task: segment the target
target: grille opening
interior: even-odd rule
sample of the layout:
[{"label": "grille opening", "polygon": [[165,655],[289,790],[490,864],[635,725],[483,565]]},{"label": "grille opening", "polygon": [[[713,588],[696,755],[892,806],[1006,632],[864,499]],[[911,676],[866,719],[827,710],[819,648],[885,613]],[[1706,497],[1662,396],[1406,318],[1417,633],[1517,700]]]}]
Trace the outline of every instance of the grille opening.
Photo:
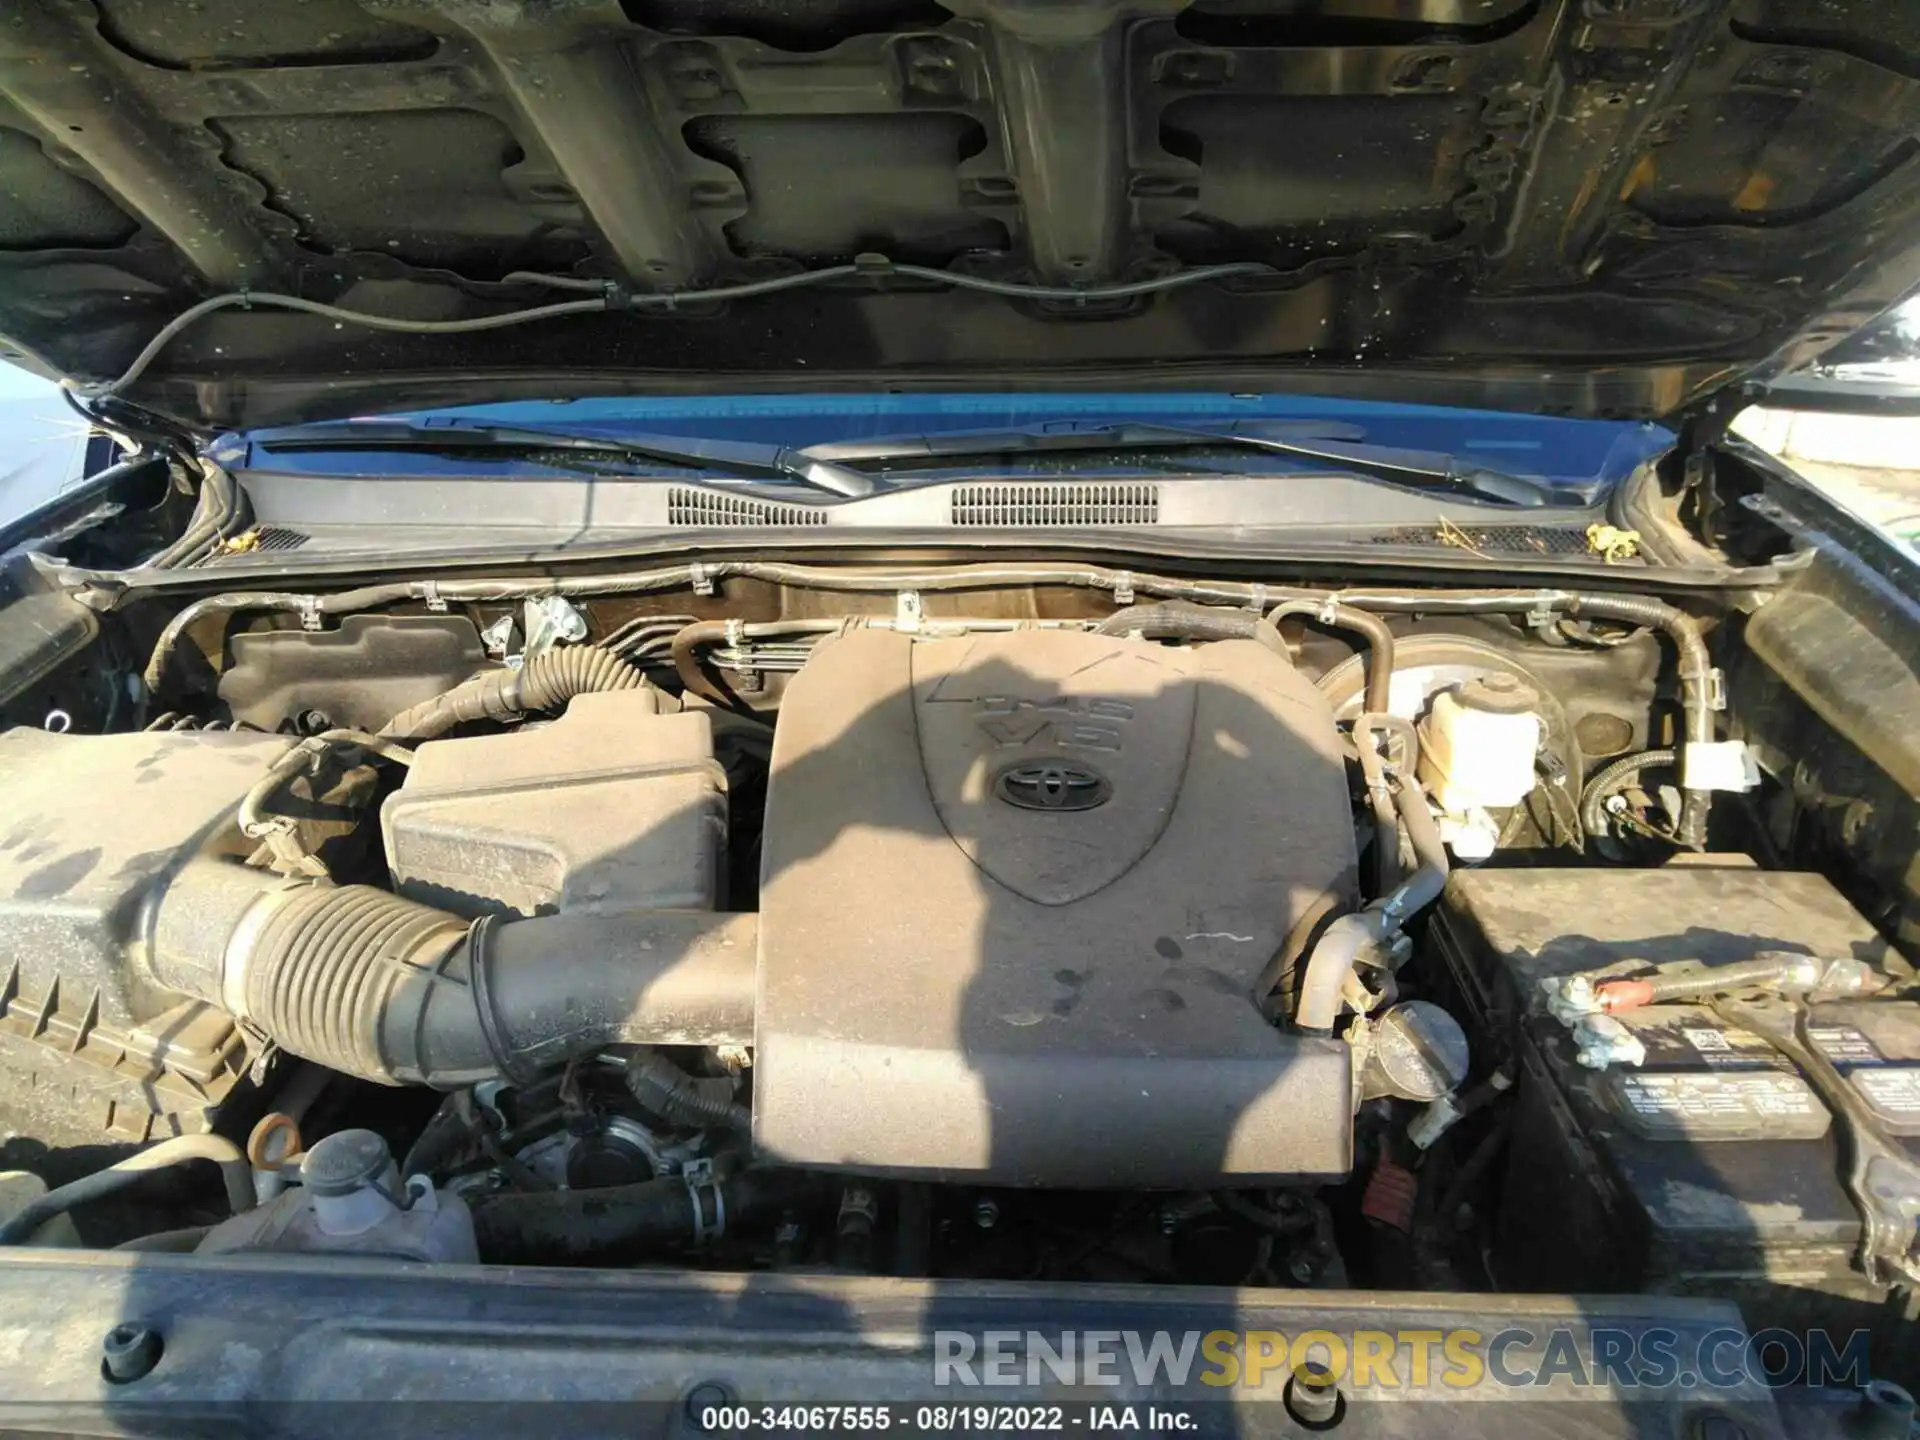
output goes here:
[{"label": "grille opening", "polygon": [[721,494],[690,487],[671,487],[668,496],[668,524],[697,527],[825,525],[828,521],[825,512],[814,507],[770,501],[756,497]]},{"label": "grille opening", "polygon": [[951,494],[950,524],[965,527],[1017,527],[1135,525],[1156,525],[1159,517],[1159,486],[1149,483],[1015,483],[957,485]]}]

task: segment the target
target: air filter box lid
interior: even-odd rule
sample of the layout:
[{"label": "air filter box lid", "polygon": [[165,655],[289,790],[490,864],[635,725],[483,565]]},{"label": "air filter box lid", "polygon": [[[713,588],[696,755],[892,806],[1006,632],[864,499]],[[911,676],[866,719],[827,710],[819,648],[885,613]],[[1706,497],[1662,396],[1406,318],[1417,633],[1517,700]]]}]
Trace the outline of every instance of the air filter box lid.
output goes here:
[{"label": "air filter box lid", "polygon": [[404,896],[460,914],[511,913],[526,916],[574,911],[609,913],[640,908],[711,908],[716,905],[727,816],[724,772],[713,756],[710,721],[701,711],[658,715],[653,691],[633,690],[576,695],[561,718],[502,734],[432,741],[420,746],[405,783],[382,807],[383,836],[395,887]]}]

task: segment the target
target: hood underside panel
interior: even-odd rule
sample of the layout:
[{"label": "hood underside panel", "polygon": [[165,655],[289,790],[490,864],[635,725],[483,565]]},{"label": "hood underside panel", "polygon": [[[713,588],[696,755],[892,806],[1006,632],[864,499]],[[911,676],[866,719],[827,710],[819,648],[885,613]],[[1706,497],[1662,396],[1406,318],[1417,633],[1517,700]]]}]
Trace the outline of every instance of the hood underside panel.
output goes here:
[{"label": "hood underside panel", "polygon": [[1920,7],[1896,0],[930,0],[10,0],[0,31],[0,340],[40,366],[98,380],[118,373],[165,320],[210,294],[265,290],[417,319],[454,319],[568,298],[515,272],[610,280],[617,296],[766,280],[870,256],[1004,281],[1093,289],[1228,262],[1267,268],[1132,299],[1039,302],[878,274],[686,310],[585,315],[470,336],[397,336],[264,309],[222,311],[172,343],[128,397],[202,425],[252,424],[368,408],[520,395],[863,386],[1285,385],[1592,414],[1671,415],[1751,367],[1808,360],[1920,281]]}]

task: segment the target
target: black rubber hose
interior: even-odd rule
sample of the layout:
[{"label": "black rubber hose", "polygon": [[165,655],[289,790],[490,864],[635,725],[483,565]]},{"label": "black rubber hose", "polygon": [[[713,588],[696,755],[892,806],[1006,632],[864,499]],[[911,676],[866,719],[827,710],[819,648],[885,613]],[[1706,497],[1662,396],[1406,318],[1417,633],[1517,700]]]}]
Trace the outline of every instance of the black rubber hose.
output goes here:
[{"label": "black rubber hose", "polygon": [[[1353,725],[1357,745],[1375,747],[1377,735],[1398,735],[1401,743],[1401,773],[1391,788],[1396,818],[1407,830],[1409,844],[1418,863],[1414,874],[1404,879],[1388,897],[1399,922],[1437,900],[1444,889],[1449,875],[1449,857],[1423,790],[1413,777],[1419,762],[1419,738],[1411,722],[1391,715],[1369,714],[1357,718]],[[1388,839],[1397,848],[1397,829]]]},{"label": "black rubber hose", "polygon": [[201,470],[201,482],[189,525],[175,541],[145,561],[143,568],[173,568],[201,558],[213,544],[225,537],[245,512],[245,494],[235,487],[228,472],[210,462],[199,462]]},{"label": "black rubber hose", "polygon": [[1583,791],[1579,815],[1583,830],[1587,836],[1602,836],[1608,832],[1608,819],[1604,806],[1606,800],[1643,771],[1654,768],[1676,766],[1678,759],[1677,752],[1671,749],[1656,749],[1622,757],[1606,765],[1589,779]]},{"label": "black rubber hose", "polygon": [[194,1252],[215,1227],[210,1224],[155,1232],[124,1241],[112,1247],[115,1251],[182,1254]]},{"label": "black rubber hose", "polygon": [[[1326,928],[1305,960],[1293,1022],[1296,1029],[1312,1034],[1329,1035],[1340,1014],[1345,983],[1361,953],[1397,935],[1409,919],[1439,898],[1450,875],[1448,857],[1422,789],[1405,775],[1394,785],[1394,803],[1420,865],[1399,886],[1363,911],[1340,917]],[[1408,761],[1417,759],[1417,741],[1408,722],[1388,715],[1365,715],[1356,722],[1356,745],[1374,745],[1373,733],[1396,731],[1403,735]]]},{"label": "black rubber hose", "polygon": [[673,665],[686,691],[707,700],[722,710],[733,711],[738,702],[703,669],[699,652],[703,647],[723,641],[729,632],[727,622],[723,620],[695,621],[674,633],[669,651]]},{"label": "black rubber hose", "polygon": [[811,619],[738,624],[725,620],[693,621],[673,633],[668,652],[686,693],[704,698],[724,713],[749,714],[753,713],[704,667],[701,652],[707,647],[728,641],[737,632],[741,640],[789,635],[828,634],[844,629],[847,622],[836,619]]},{"label": "black rubber hose", "polygon": [[549,711],[560,709],[574,694],[641,689],[648,683],[643,673],[617,653],[589,644],[547,649],[524,663],[519,672],[518,699],[523,710]]},{"label": "black rubber hose", "polygon": [[[1687,745],[1712,743],[1714,739],[1713,665],[1700,628],[1692,617],[1672,606],[1645,598],[1576,594],[1565,608],[1569,615],[1624,621],[1658,628],[1671,637],[1676,645]],[[1705,849],[1712,791],[1685,788],[1683,772],[1682,809],[1677,819],[1675,837],[1684,848]]]},{"label": "black rubber hose", "polygon": [[1274,607],[1266,617],[1267,623],[1276,628],[1280,619],[1296,615],[1309,617],[1330,628],[1343,629],[1361,635],[1368,647],[1364,709],[1369,713],[1385,714],[1390,712],[1391,681],[1395,660],[1394,638],[1388,623],[1380,616],[1350,605],[1330,601],[1288,600]]},{"label": "black rubber hose", "polygon": [[416,741],[430,739],[464,723],[483,719],[499,722],[515,719],[527,711],[556,711],[576,694],[646,688],[645,674],[622,656],[597,646],[584,645],[548,649],[525,663],[519,670],[488,671],[393,717],[379,730],[382,736]]},{"label": "black rubber hose", "polygon": [[1390,893],[1401,880],[1398,809],[1385,771],[1386,761],[1376,746],[1371,720],[1392,718],[1363,713],[1354,723],[1353,739],[1363,780],[1374,818],[1373,894],[1376,898]]},{"label": "black rubber hose", "polygon": [[1316,1216],[1312,1208],[1300,1209],[1286,1215],[1264,1207],[1250,1197],[1239,1192],[1225,1189],[1213,1192],[1212,1199],[1219,1209],[1271,1234],[1287,1236],[1315,1229]]},{"label": "black rubber hose", "polygon": [[1403,781],[1395,789],[1395,800],[1400,818],[1407,830],[1410,845],[1418,862],[1416,870],[1404,882],[1394,896],[1401,917],[1417,914],[1440,898],[1449,877],[1449,858],[1434,818],[1417,783]]},{"label": "black rubber hose", "polygon": [[34,1199],[0,1225],[0,1244],[19,1244],[28,1241],[41,1226],[57,1216],[128,1187],[152,1173],[193,1161],[211,1161],[220,1167],[230,1209],[235,1215],[251,1209],[256,1201],[252,1171],[242,1151],[230,1141],[213,1134],[180,1136],[161,1142],[105,1168],[54,1189]]},{"label": "black rubber hose", "polygon": [[1253,989],[1256,1002],[1270,1021],[1292,1013],[1296,996],[1299,965],[1323,933],[1328,924],[1347,902],[1338,890],[1327,890],[1311,902],[1289,932],[1281,948],[1265,966]]},{"label": "black rubber hose", "polygon": [[1457,1228],[1455,1219],[1468,1196],[1504,1151],[1512,1131],[1511,1117],[1503,1117],[1481,1139],[1457,1169],[1447,1188],[1437,1200],[1433,1214],[1438,1223],[1449,1231]]},{"label": "black rubber hose", "polygon": [[446,1167],[474,1143],[474,1136],[461,1102],[468,1092],[457,1092],[447,1097],[412,1142],[400,1162],[399,1171],[403,1181],[413,1175],[434,1175]]},{"label": "black rubber hose", "polygon": [[716,1126],[744,1132],[751,1128],[751,1113],[748,1107],[731,1100],[732,1082],[722,1077],[716,1081],[703,1083],[662,1055],[649,1051],[637,1051],[628,1058],[624,1079],[628,1089],[640,1106],[669,1121],[694,1128]]},{"label": "black rubber hose", "polygon": [[1174,637],[1201,641],[1258,638],[1262,617],[1252,611],[1169,602],[1158,602],[1131,606],[1116,611],[1095,627],[1097,634],[1119,636],[1135,632],[1149,638]]},{"label": "black rubber hose", "polygon": [[747,1170],[694,1187],[681,1177],[669,1177],[627,1186],[529,1193],[504,1193],[474,1202],[473,1215],[480,1255],[485,1263],[562,1264],[625,1258],[696,1239],[696,1217],[703,1233],[717,1227],[729,1235],[762,1223],[788,1209],[815,1205],[824,1192],[818,1179],[803,1172],[771,1168]]}]

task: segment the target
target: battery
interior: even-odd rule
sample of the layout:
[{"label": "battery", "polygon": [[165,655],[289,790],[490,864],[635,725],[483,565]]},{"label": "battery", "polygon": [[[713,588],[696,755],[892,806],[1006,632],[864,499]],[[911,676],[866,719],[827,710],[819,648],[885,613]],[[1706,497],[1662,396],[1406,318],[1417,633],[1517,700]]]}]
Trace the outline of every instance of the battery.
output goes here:
[{"label": "battery", "polygon": [[[1776,951],[1862,960],[1901,980],[1912,969],[1823,876],[1764,871],[1731,861],[1652,869],[1489,869],[1455,872],[1435,913],[1431,935],[1483,1043],[1509,1059],[1517,1073],[1507,1164],[1494,1223],[1493,1264],[1502,1285],[1527,1290],[1709,1294],[1740,1301],[1754,1324],[1874,1324],[1881,1295],[1855,1267],[1861,1220],[1844,1183],[1844,1135],[1824,1101],[1790,1061],[1704,1004],[1656,1005],[1617,1014],[1646,1050],[1642,1064],[1582,1067],[1566,1027],[1545,1011],[1542,979],[1611,968],[1624,975],[1685,961],[1712,967]],[[1920,1136],[1920,1002],[1871,998],[1823,1003],[1809,1013],[1809,1035],[1895,1136]]]}]

